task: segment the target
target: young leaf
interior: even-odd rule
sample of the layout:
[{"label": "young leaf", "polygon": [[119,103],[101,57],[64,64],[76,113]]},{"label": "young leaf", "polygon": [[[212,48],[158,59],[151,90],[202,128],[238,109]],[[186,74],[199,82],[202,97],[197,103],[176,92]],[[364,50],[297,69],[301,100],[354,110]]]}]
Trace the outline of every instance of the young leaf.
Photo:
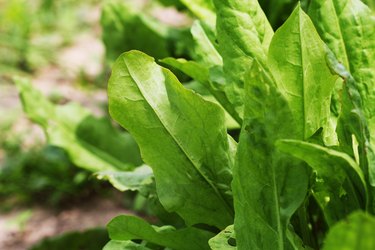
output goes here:
[{"label": "young leaf", "polygon": [[274,74],[279,89],[288,102],[296,122],[302,125],[299,129],[295,131],[299,138],[307,139],[315,133],[319,128],[327,126],[327,122],[330,114],[330,107],[331,95],[337,79],[336,75],[332,74],[325,61],[326,55],[325,45],[316,31],[313,24],[307,15],[297,6],[289,18],[275,34],[272,40],[269,50],[269,66]]},{"label": "young leaf", "polygon": [[341,221],[331,228],[325,240],[323,250],[349,250],[356,249],[367,250],[371,250],[375,249],[375,239],[374,235],[375,227],[375,218],[368,214],[361,212],[355,212],[349,216],[346,220]]},{"label": "young leaf", "polygon": [[168,247],[176,250],[209,249],[208,240],[214,236],[211,232],[191,227],[177,230],[170,226],[158,227],[152,226],[142,219],[137,217],[125,215],[121,215],[113,219],[107,226],[110,238],[117,241],[139,240],[140,239],[162,246]]},{"label": "young leaf", "polygon": [[53,145],[63,148],[67,151],[72,161],[78,166],[94,172],[106,170],[130,170],[141,163],[138,147],[132,137],[128,134],[119,132],[106,120],[93,117],[90,112],[77,104],[70,104],[62,106],[55,106],[44,97],[40,92],[33,88],[30,82],[24,79],[17,79],[16,83],[19,90],[24,110],[28,117],[35,122],[42,126],[48,138],[48,142]]},{"label": "young leaf", "polygon": [[245,105],[245,116],[237,152],[237,162],[234,167],[232,184],[236,216],[234,226],[236,233],[237,249],[291,249],[291,243],[287,239],[286,233],[290,218],[303,201],[307,192],[307,172],[305,166],[296,161],[291,161],[278,153],[274,147],[275,141],[282,138],[295,138],[295,124],[287,103],[283,97],[277,90],[274,82],[267,75],[260,65],[256,61],[252,66],[245,85],[246,100]]},{"label": "young leaf", "polygon": [[170,212],[177,212],[190,225],[198,223],[203,223],[223,228],[230,224],[233,219],[232,200],[230,193],[231,173],[231,158],[229,150],[229,138],[226,132],[224,112],[219,106],[204,99],[191,91],[184,88],[170,71],[157,65],[152,58],[138,51],[132,51],[123,54],[115,63],[108,87],[110,112],[113,118],[117,121],[132,134],[140,146],[143,158],[147,164],[153,168],[156,181],[158,195],[163,206]]}]

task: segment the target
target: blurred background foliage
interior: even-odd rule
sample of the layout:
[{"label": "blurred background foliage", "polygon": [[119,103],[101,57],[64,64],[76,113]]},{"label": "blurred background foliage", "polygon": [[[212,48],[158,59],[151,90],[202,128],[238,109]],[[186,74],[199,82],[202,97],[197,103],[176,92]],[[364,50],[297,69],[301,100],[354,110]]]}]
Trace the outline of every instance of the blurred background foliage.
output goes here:
[{"label": "blurred background foliage", "polygon": [[79,17],[84,13],[84,8],[91,5],[97,4],[101,1],[88,0],[79,2],[70,0],[57,1],[51,0],[37,0],[33,1],[21,0],[0,0],[0,7],[0,73],[7,73],[21,70],[30,72],[49,63],[53,62],[56,51],[59,47],[69,44],[77,31],[90,28],[85,19]]}]

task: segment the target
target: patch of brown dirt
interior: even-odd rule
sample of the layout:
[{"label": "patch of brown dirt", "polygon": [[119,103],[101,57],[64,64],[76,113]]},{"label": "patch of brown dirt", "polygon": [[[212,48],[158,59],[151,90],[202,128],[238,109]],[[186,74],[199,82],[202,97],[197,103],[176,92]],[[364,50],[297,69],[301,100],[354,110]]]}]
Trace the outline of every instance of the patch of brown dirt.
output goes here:
[{"label": "patch of brown dirt", "polygon": [[25,250],[46,237],[56,236],[69,231],[82,231],[86,229],[98,227],[105,227],[108,222],[117,215],[124,214],[131,214],[132,212],[124,209],[112,201],[100,199],[84,201],[80,204],[66,210],[59,211],[55,211],[40,207],[31,208],[31,216],[23,223],[15,223],[18,217],[24,210],[13,211],[7,214],[0,214],[0,249],[9,250]]}]

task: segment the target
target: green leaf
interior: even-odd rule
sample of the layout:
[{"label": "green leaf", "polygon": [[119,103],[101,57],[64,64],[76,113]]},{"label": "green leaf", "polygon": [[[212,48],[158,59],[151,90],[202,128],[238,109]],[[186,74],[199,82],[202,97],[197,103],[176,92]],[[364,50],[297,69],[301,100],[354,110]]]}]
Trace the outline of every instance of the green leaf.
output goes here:
[{"label": "green leaf", "polygon": [[149,248],[143,245],[139,244],[136,243],[129,240],[130,241],[122,241],[112,240],[108,242],[103,249],[104,250],[151,250],[151,248]]},{"label": "green leaf", "polygon": [[214,237],[209,240],[209,244],[212,250],[232,250],[237,249],[236,247],[235,236],[234,227],[235,226],[231,225],[229,226]]},{"label": "green leaf", "polygon": [[325,214],[325,218],[328,224],[331,225],[344,218],[350,213],[356,210],[366,208],[367,198],[367,188],[363,173],[356,162],[347,154],[330,149],[314,144],[296,140],[282,140],[277,142],[277,146],[280,150],[308,163],[311,168],[317,173],[317,178],[319,179],[315,185],[314,195]]},{"label": "green leaf", "polygon": [[170,226],[160,227],[152,226],[145,221],[137,217],[124,215],[122,215],[113,219],[107,226],[110,238],[113,240],[121,241],[136,240],[141,239],[162,246],[168,247],[176,250],[209,249],[208,241],[213,235],[212,233],[203,230],[190,227],[177,230]]},{"label": "green leaf", "polygon": [[76,104],[72,103],[62,106],[55,106],[50,102],[38,91],[34,88],[28,80],[22,79],[16,79],[16,83],[19,90],[24,110],[28,117],[33,121],[42,126],[48,138],[48,142],[53,145],[60,147],[66,150],[74,164],[78,166],[94,172],[106,170],[128,170],[141,163],[139,151],[135,142],[129,134],[120,132],[113,127],[108,120],[95,118],[88,110]]},{"label": "green leaf", "polygon": [[95,173],[96,177],[100,179],[108,180],[115,188],[123,192],[126,191],[138,191],[142,193],[148,193],[150,188],[154,184],[153,177],[153,173],[151,168],[146,165],[138,167],[131,171],[103,171]]},{"label": "green leaf", "polygon": [[368,214],[361,212],[355,212],[349,216],[346,220],[341,221],[331,228],[325,240],[323,250],[352,250],[356,249],[367,250],[371,250],[375,249],[375,239],[374,235],[375,227],[375,218]]},{"label": "green leaf", "polygon": [[307,184],[308,180],[306,168],[300,162],[292,161],[277,152],[274,146],[276,140],[284,138],[295,138],[294,127],[296,126],[287,103],[283,97],[278,91],[273,80],[269,78],[267,74],[258,63],[253,63],[245,85],[246,96],[244,121],[237,152],[237,162],[234,167],[232,184],[235,208],[235,221],[234,226],[236,233],[237,249],[292,249],[291,244],[287,239],[286,233],[290,218],[303,201],[307,192]]},{"label": "green leaf", "polygon": [[[344,66],[337,61],[338,60],[331,53],[327,58],[327,62],[333,72],[340,76],[344,81],[342,96],[342,108],[338,122],[337,131],[340,143],[340,149],[352,156],[358,155],[359,159],[358,160],[361,168],[364,173],[366,181],[370,186],[370,192],[372,196],[372,211],[375,211],[375,147],[370,142],[370,133],[367,121],[363,111],[363,105],[361,97],[354,79]],[[358,147],[354,146],[356,141],[358,143]],[[355,140],[352,138],[354,134]]]},{"label": "green leaf", "polygon": [[226,93],[230,101],[241,118],[243,114],[244,82],[245,74],[251,66],[252,63],[256,58],[264,67],[267,57],[268,48],[273,34],[273,30],[260,6],[256,0],[243,1],[231,0],[213,0],[217,11],[217,36],[219,43],[219,51],[223,59],[225,75],[227,79],[227,84]]},{"label": "green leaf", "polygon": [[330,112],[330,107],[331,95],[337,79],[336,75],[332,74],[326,63],[326,52],[325,45],[316,31],[313,24],[307,15],[298,6],[289,18],[275,34],[271,43],[269,50],[269,64],[278,85],[278,88],[288,102],[294,118],[297,123],[302,125],[295,132],[299,138],[307,139],[315,133],[321,127],[326,128]]},{"label": "green leaf", "polygon": [[161,202],[168,212],[177,212],[190,225],[198,223],[203,223],[224,228],[233,220],[232,200],[230,188],[231,177],[231,155],[229,151],[229,138],[226,132],[224,111],[217,105],[206,100],[191,91],[184,88],[170,71],[157,65],[152,58],[138,51],[131,51],[122,55],[115,63],[108,87],[110,115],[132,134],[140,146],[144,162],[153,168],[157,187],[157,192]]},{"label": "green leaf", "polygon": [[334,53],[336,57],[349,71],[354,78],[363,103],[363,111],[370,127],[372,144],[375,145],[375,49],[375,21],[374,12],[359,0],[317,0],[311,2],[309,9],[309,13],[320,35]]},{"label": "green leaf", "polygon": [[331,53],[327,58],[327,62],[333,72],[341,77],[344,81],[342,95],[342,109],[340,114],[337,128],[341,145],[345,151],[350,151],[352,144],[352,136],[354,134],[359,144],[360,164],[367,178],[369,178],[370,183],[373,187],[375,184],[375,152],[374,147],[370,142],[370,132],[368,124],[368,121],[365,116],[364,111],[363,101],[359,92],[357,83],[350,73],[346,69]]}]

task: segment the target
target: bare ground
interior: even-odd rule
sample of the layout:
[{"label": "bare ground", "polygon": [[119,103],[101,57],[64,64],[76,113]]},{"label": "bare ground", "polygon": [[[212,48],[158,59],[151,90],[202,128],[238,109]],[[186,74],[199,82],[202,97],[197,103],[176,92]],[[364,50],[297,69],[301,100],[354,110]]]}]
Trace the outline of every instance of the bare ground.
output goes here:
[{"label": "bare ground", "polygon": [[[38,207],[19,209],[13,211],[9,213],[0,215],[0,249],[9,250],[23,250],[27,249],[44,238],[59,235],[65,232],[74,231],[80,231],[91,228],[100,227],[104,227],[114,217],[121,214],[129,214],[131,212],[124,209],[110,200],[98,199],[84,201],[80,204],[66,210],[58,211],[50,210],[42,207]],[[16,222],[22,213],[30,213],[30,216],[23,222]]]}]

